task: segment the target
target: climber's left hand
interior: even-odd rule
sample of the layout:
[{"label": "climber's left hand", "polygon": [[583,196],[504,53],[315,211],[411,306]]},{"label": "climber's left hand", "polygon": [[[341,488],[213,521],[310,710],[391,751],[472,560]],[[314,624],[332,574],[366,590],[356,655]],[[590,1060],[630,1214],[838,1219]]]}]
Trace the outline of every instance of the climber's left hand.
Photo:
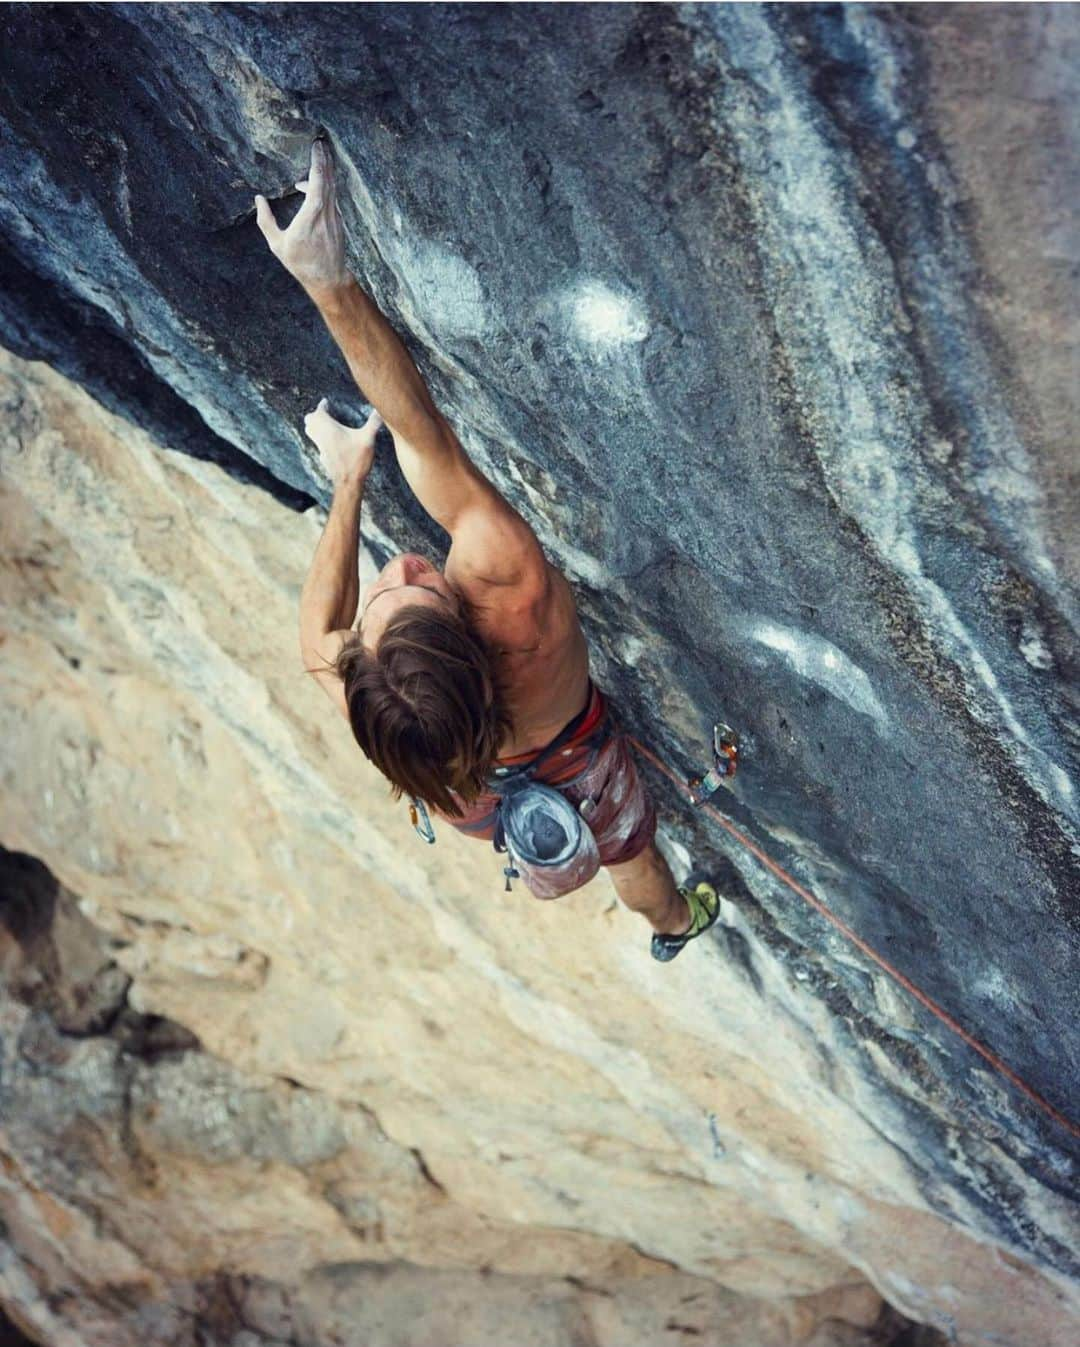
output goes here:
[{"label": "climber's left hand", "polygon": [[348,427],[334,418],[328,410],[328,400],[324,397],[315,409],[304,417],[305,434],[318,446],[321,461],[334,487],[347,480],[365,480],[373,463],[377,431],[383,422],[377,410],[372,412],[363,426],[359,428]]},{"label": "climber's left hand", "polygon": [[255,197],[257,223],[274,255],[316,301],[349,282],[350,276],[346,262],[344,226],[337,203],[333,164],[327,142],[321,138],[313,141],[308,178],[295,184],[305,195],[304,203],[288,226],[281,230],[266,198],[261,195]]}]

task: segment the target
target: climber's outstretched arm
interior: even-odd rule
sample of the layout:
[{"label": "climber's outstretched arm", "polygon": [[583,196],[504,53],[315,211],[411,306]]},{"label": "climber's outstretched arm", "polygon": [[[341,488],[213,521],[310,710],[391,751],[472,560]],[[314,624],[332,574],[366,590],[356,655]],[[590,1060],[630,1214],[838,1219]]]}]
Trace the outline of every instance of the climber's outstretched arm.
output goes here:
[{"label": "climber's outstretched arm", "polygon": [[456,568],[496,584],[516,584],[526,577],[546,584],[546,563],[533,531],[469,459],[448,422],[437,409],[418,370],[387,320],[347,270],[342,220],[337,205],[332,162],[326,143],[318,139],[313,145],[308,179],[296,185],[305,192],[305,203],[285,231],[279,228],[266,199],[256,196],[257,222],[273,253],[308,292],[345,357],[358,386],[392,432],[402,473],[425,509],[451,534]]},{"label": "climber's outstretched arm", "polygon": [[310,293],[343,354],[356,381],[366,399],[376,408],[394,437],[399,464],[411,488],[427,511],[453,535],[455,523],[485,480],[472,464],[449,424],[437,408],[424,381],[388,321],[351,275],[345,283]]},{"label": "climber's outstretched arm", "polygon": [[379,413],[388,426],[413,442],[432,440],[439,428],[440,415],[417,368],[389,322],[355,279],[350,274],[345,281],[333,286],[308,292],[344,357],[355,381],[363,395]]},{"label": "climber's outstretched arm", "polygon": [[436,407],[418,371],[385,318],[352,278],[346,286],[313,297],[364,395],[379,412],[394,438],[397,460],[408,485],[427,512],[451,535],[453,568],[462,579],[469,577],[499,585],[518,585],[530,581],[547,586],[546,562],[533,530],[470,459],[447,420]]}]

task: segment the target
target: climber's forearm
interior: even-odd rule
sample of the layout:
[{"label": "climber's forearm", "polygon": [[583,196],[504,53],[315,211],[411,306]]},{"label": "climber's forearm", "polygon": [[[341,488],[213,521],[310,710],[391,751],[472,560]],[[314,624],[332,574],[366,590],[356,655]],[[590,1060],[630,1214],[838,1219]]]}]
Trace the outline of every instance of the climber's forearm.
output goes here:
[{"label": "climber's forearm", "polygon": [[301,646],[305,652],[329,631],[351,629],[356,617],[359,598],[358,558],[360,514],[366,475],[350,473],[338,479],[325,529],[316,550],[302,593],[300,609]]},{"label": "climber's forearm", "polygon": [[312,299],[343,354],[360,389],[394,434],[437,460],[453,453],[452,432],[438,412],[419,372],[392,327],[347,268],[344,225],[337,205],[335,172],[328,142],[320,136],[312,144],[308,178],[299,185],[306,200],[285,230],[278,225],[268,201],[260,194],[255,197],[256,221],[272,252]]},{"label": "climber's forearm", "polygon": [[441,419],[428,389],[406,349],[383,314],[353,277],[343,285],[308,291],[347,362],[354,378],[365,397],[381,415],[386,425],[412,443],[431,441],[431,424],[439,425]]}]

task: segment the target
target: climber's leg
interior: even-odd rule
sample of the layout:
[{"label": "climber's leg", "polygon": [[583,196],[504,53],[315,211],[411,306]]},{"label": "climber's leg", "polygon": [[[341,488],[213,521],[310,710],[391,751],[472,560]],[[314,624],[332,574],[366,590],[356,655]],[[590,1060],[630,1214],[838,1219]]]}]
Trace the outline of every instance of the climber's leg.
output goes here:
[{"label": "climber's leg", "polygon": [[674,877],[654,841],[650,843],[630,861],[606,866],[620,898],[626,906],[644,916],[656,931],[668,934],[682,934],[691,924],[690,910],[685,899],[678,891]]}]

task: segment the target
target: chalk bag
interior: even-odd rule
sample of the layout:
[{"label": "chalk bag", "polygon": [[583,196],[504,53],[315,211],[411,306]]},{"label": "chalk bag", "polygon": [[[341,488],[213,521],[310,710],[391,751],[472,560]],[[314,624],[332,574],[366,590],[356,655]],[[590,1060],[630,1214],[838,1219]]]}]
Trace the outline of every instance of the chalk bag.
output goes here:
[{"label": "chalk bag", "polygon": [[518,781],[501,783],[498,817],[493,843],[496,852],[508,852],[508,864],[504,869],[507,879],[506,889],[510,890],[510,880],[534,870],[565,865],[580,851],[585,840],[586,828],[576,808],[560,792],[526,777]]}]

